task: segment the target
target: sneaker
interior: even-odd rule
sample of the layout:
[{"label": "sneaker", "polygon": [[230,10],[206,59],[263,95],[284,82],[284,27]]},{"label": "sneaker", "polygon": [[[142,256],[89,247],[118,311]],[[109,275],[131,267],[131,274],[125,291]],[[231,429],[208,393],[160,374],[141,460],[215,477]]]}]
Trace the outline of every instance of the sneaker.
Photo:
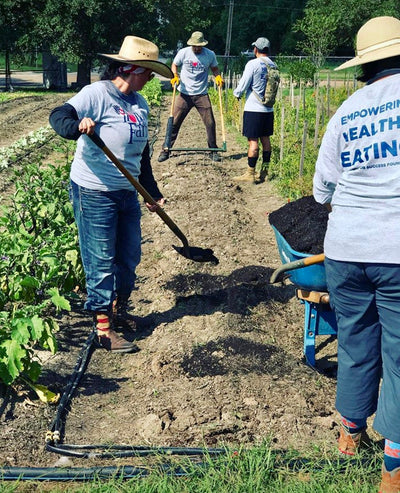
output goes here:
[{"label": "sneaker", "polygon": [[348,433],[341,425],[340,435],[338,439],[338,447],[340,452],[347,455],[355,455],[359,449],[362,443],[368,443],[368,437],[364,430],[358,433]]},{"label": "sneaker", "polygon": [[122,337],[117,334],[114,330],[111,329],[103,334],[98,335],[98,343],[99,347],[115,353],[126,353],[137,352],[139,349],[136,344],[128,341]]},{"label": "sneaker", "polygon": [[218,153],[214,151],[215,152],[211,152],[211,160],[214,162],[221,162],[222,158],[221,157]]},{"label": "sneaker", "polygon": [[162,151],[159,156],[158,158],[158,162],[163,162],[169,159],[169,155],[170,155],[169,151]]},{"label": "sneaker", "polygon": [[382,478],[379,490],[379,493],[400,493],[400,467],[396,468],[390,472],[386,470],[384,463],[382,466]]}]

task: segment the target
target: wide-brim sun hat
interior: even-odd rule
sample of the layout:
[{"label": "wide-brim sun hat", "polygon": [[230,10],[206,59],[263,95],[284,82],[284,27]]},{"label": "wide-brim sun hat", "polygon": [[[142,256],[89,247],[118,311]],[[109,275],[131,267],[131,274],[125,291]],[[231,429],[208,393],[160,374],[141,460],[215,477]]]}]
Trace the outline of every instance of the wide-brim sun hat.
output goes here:
[{"label": "wide-brim sun hat", "polygon": [[356,49],[356,56],[338,67],[334,70],[340,70],[395,56],[400,54],[400,20],[390,16],[381,16],[369,20],[360,28],[357,34]]},{"label": "wide-brim sun hat", "polygon": [[118,54],[109,54],[99,53],[101,56],[120,62],[150,69],[160,75],[166,78],[172,78],[173,74],[170,68],[162,62],[158,60],[159,54],[159,49],[155,44],[145,39],[135,36],[126,36],[122,44]]},{"label": "wide-brim sun hat", "polygon": [[191,36],[187,42],[187,45],[192,46],[206,46],[208,43],[208,41],[204,39],[204,36],[202,32],[198,31],[194,32],[193,32]]}]

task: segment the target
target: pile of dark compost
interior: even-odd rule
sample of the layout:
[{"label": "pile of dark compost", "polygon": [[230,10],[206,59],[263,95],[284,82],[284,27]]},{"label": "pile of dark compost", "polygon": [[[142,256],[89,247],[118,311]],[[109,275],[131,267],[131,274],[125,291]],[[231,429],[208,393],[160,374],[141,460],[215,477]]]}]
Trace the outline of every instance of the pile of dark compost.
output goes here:
[{"label": "pile of dark compost", "polygon": [[313,254],[323,253],[323,244],[327,226],[328,216],[328,211],[326,207],[316,202],[313,196],[307,196],[293,202],[289,202],[269,215],[269,223],[278,230],[288,243],[292,249],[298,252]]}]

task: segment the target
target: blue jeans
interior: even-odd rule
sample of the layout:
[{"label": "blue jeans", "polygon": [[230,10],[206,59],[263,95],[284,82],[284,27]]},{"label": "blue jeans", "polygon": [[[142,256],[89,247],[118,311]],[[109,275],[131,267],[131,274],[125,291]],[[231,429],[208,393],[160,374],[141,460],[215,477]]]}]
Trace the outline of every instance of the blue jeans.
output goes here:
[{"label": "blue jeans", "polygon": [[[336,407],[342,416],[357,418],[367,418],[376,411],[374,427],[381,435],[395,442],[400,442],[400,265],[348,262],[343,262],[325,259],[325,265],[328,289],[337,320],[338,328],[338,369]],[[381,376],[383,384],[379,390]]]},{"label": "blue jeans", "polygon": [[128,298],[134,288],[136,275],[135,270],[140,261],[141,253],[141,229],[140,225],[141,211],[136,191],[127,190],[109,191],[103,191],[93,190],[82,187],[71,181],[70,190],[70,196],[78,229],[81,255],[86,278],[87,298],[85,309],[96,312],[111,312],[112,304],[117,295],[122,298]]}]

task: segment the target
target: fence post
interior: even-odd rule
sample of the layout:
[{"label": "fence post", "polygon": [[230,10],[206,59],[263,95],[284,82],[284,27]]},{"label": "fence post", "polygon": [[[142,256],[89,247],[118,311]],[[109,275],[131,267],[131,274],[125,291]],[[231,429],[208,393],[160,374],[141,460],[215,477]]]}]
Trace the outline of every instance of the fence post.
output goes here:
[{"label": "fence post", "polygon": [[316,148],[318,145],[319,127],[320,121],[321,107],[321,103],[320,99],[322,98],[318,98],[316,102],[316,116],[315,123],[314,142],[314,147]]}]

